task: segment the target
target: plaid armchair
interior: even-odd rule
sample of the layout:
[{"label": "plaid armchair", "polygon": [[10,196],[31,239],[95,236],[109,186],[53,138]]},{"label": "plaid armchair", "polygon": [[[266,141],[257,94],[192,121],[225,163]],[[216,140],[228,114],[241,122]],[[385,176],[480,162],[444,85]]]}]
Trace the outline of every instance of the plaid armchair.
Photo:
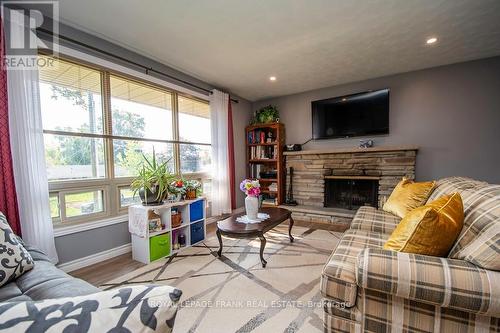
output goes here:
[{"label": "plaid armchair", "polygon": [[352,221],[350,229],[346,232],[324,268],[321,281],[321,290],[324,297],[324,322],[325,332],[500,332],[500,186],[480,182],[465,178],[454,177],[440,180],[438,186],[429,199],[430,202],[447,193],[459,191],[464,201],[465,225],[448,258],[443,258],[395,252],[381,249],[383,245],[401,219],[393,215],[370,207],[361,207]]}]

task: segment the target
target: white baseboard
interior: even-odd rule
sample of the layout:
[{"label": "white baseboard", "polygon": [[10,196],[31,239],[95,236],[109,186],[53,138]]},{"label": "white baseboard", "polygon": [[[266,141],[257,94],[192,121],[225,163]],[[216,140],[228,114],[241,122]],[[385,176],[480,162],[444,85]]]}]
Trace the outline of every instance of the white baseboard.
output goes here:
[{"label": "white baseboard", "polygon": [[131,252],[132,247],[130,242],[128,243],[115,248],[114,248],[100,252],[84,257],[67,262],[57,265],[58,268],[66,272],[69,272],[95,264],[111,258]]}]

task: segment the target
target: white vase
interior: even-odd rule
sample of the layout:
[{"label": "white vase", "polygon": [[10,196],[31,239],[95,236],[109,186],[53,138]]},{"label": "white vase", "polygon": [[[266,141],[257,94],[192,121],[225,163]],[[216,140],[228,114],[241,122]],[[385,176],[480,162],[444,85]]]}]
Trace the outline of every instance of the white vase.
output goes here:
[{"label": "white vase", "polygon": [[253,220],[257,219],[258,209],[259,202],[257,197],[253,196],[246,196],[245,200],[245,204],[246,214],[248,218]]}]

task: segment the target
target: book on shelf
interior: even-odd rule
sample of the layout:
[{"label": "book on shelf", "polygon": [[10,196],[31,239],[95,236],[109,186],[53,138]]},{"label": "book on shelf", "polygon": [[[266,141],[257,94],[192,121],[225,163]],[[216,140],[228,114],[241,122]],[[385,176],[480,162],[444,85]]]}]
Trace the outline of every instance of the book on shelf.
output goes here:
[{"label": "book on shelf", "polygon": [[276,132],[271,129],[261,130],[263,129],[256,129],[248,132],[247,141],[248,144],[260,144],[271,143],[271,144],[276,142]]},{"label": "book on shelf", "polygon": [[276,159],[277,157],[277,151],[276,146],[251,146],[250,149],[250,159],[253,160]]},{"label": "book on shelf", "polygon": [[248,132],[248,136],[247,140],[249,144],[254,144],[265,143],[266,141],[266,132],[262,130],[256,130]]}]

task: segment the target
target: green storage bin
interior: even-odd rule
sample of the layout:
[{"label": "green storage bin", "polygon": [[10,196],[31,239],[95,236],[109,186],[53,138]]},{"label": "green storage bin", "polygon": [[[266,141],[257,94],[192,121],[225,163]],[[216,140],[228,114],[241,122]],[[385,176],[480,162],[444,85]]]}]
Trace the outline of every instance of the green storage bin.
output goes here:
[{"label": "green storage bin", "polygon": [[149,242],[150,250],[150,262],[170,255],[170,248],[171,244],[170,237],[171,239],[170,231],[166,233],[151,237]]}]

